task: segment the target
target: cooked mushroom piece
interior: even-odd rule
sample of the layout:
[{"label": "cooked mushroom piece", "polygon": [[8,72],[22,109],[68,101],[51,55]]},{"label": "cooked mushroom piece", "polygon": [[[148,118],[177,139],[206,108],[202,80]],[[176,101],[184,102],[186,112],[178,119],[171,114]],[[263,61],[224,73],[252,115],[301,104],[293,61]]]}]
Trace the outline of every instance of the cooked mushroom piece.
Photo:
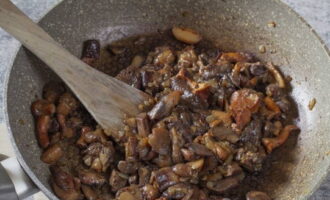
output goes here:
[{"label": "cooked mushroom piece", "polygon": [[116,200],[143,200],[143,198],[141,190],[137,185],[130,185],[130,186],[122,188],[116,192]]},{"label": "cooked mushroom piece", "polygon": [[155,183],[157,184],[160,191],[164,191],[165,190],[169,187],[178,183],[179,183],[179,177],[174,173],[170,167],[165,167],[167,168],[162,168],[155,172]]},{"label": "cooked mushroom piece", "polygon": [[231,128],[224,126],[218,126],[213,128],[210,130],[211,135],[215,137],[216,139],[220,140],[224,140],[234,144],[238,142],[240,138],[239,138],[238,134],[235,133]]},{"label": "cooked mushroom piece", "polygon": [[152,148],[152,150],[158,153],[163,155],[167,155],[170,151],[170,143],[171,145],[170,135],[169,131],[168,131],[164,128],[153,128],[152,131],[152,135],[151,133],[148,137],[148,141],[150,145]]},{"label": "cooked mushroom piece", "polygon": [[38,117],[36,126],[37,128],[37,138],[39,143],[42,148],[47,148],[50,143],[49,138],[48,131],[50,127],[51,119],[49,115],[42,115]]},{"label": "cooked mushroom piece", "polygon": [[131,135],[128,139],[128,140],[125,144],[125,151],[126,155],[125,156],[127,161],[136,161],[138,157],[138,150],[137,152],[138,141],[136,137],[132,136]]},{"label": "cooked mushroom piece", "polygon": [[191,29],[187,28],[177,27],[173,27],[172,30],[172,32],[175,38],[178,40],[188,44],[195,44],[199,42],[202,38],[200,34],[199,34],[195,31]]},{"label": "cooked mushroom piece", "polygon": [[210,127],[215,127],[221,124],[227,127],[230,127],[232,123],[232,119],[230,113],[225,112],[216,110],[212,110],[211,113],[206,119],[209,124]]},{"label": "cooked mushroom piece", "polygon": [[59,187],[64,190],[67,190],[74,189],[74,180],[72,176],[63,170],[59,167],[55,165],[51,165],[53,166],[50,166],[50,170],[53,178],[54,183]]},{"label": "cooked mushroom piece", "polygon": [[128,174],[132,174],[136,172],[139,168],[139,163],[135,162],[123,161],[119,161],[117,167],[122,173]]},{"label": "cooked mushroom piece", "polygon": [[56,143],[50,146],[42,153],[41,158],[42,161],[48,164],[53,164],[61,158],[63,154],[63,150],[61,149],[60,145]]},{"label": "cooked mushroom piece", "polygon": [[156,56],[154,60],[154,64],[159,65],[170,65],[174,62],[175,58],[175,57],[172,51],[168,47],[164,47],[159,49],[160,51],[160,53]]},{"label": "cooked mushroom piece", "polygon": [[285,126],[278,136],[275,138],[264,138],[263,137],[262,142],[266,149],[268,153],[271,153],[273,150],[274,149],[280,146],[285,143],[285,142],[288,138],[291,132],[299,129],[297,126],[293,125],[289,125]]},{"label": "cooked mushroom piece", "polygon": [[247,193],[246,196],[246,200],[271,200],[271,199],[266,193],[258,191],[251,191]]},{"label": "cooked mushroom piece", "polygon": [[136,123],[139,135],[142,137],[147,137],[150,133],[150,123],[148,117],[146,113],[140,113],[136,118]]},{"label": "cooked mushroom piece", "polygon": [[154,120],[155,119],[159,119],[168,116],[173,108],[178,104],[180,99],[181,93],[180,91],[174,91],[165,96],[153,107],[151,111],[148,112],[148,115],[150,119]]},{"label": "cooked mushroom piece", "polygon": [[234,162],[232,162],[232,163],[226,166],[225,169],[224,176],[228,177],[229,176],[239,175],[239,174],[243,173],[243,171],[241,167],[240,167],[238,163]]},{"label": "cooked mushroom piece", "polygon": [[174,185],[169,187],[166,191],[163,192],[163,196],[169,199],[181,199],[186,195],[187,195],[192,188],[189,184],[181,183]]},{"label": "cooked mushroom piece", "polygon": [[232,153],[230,149],[229,145],[223,142],[219,141],[218,142],[214,140],[209,133],[207,133],[203,135],[203,144],[217,156],[220,160],[225,161],[230,155]]},{"label": "cooked mushroom piece", "polygon": [[184,139],[181,134],[178,133],[175,128],[172,128],[170,132],[171,141],[172,145],[172,159],[174,163],[178,163],[182,162],[183,158],[182,156],[181,149],[183,146],[185,142]]},{"label": "cooked mushroom piece", "polygon": [[78,200],[82,199],[82,196],[79,191],[77,191],[73,189],[65,190],[61,188],[53,181],[51,181],[51,185],[53,189],[55,194],[62,200]]},{"label": "cooked mushroom piece", "polygon": [[268,62],[270,63],[266,63],[268,64],[266,65],[269,70],[272,74],[276,80],[278,84],[279,87],[281,88],[285,88],[286,84],[285,85],[285,81],[281,74],[271,62]]},{"label": "cooked mushroom piece", "polygon": [[99,185],[99,186],[103,185],[106,181],[106,179],[100,174],[90,170],[85,170],[83,169],[78,171],[79,175],[79,180],[80,178],[81,183],[92,186],[95,185]]},{"label": "cooked mushroom piece", "polygon": [[252,114],[258,111],[260,104],[260,98],[257,92],[251,89],[242,89],[233,93],[230,99],[230,107],[232,111],[237,125],[239,129],[240,129],[244,128],[246,124],[250,122]]},{"label": "cooked mushroom piece", "polygon": [[159,195],[159,193],[158,189],[153,186],[149,184],[146,184],[146,185],[142,187],[142,193],[143,197],[147,200],[152,200],[156,199]]},{"label": "cooked mushroom piece", "polygon": [[95,62],[100,56],[100,42],[97,40],[86,40],[83,45],[83,49],[81,57],[82,61],[83,61],[87,64],[92,66]]},{"label": "cooked mushroom piece", "polygon": [[228,191],[238,186],[240,182],[239,178],[237,177],[229,177],[222,180],[214,182],[212,181],[207,182],[206,187],[211,190],[218,193],[223,193]]},{"label": "cooked mushroom piece", "polygon": [[253,58],[252,54],[240,52],[225,52],[227,53],[222,53],[220,59],[223,60],[230,62],[236,63],[239,62],[249,62],[253,61],[254,58]]},{"label": "cooked mushroom piece", "polygon": [[32,103],[31,109],[34,116],[37,117],[43,115],[53,115],[55,112],[56,108],[54,104],[46,100],[41,99]]},{"label": "cooked mushroom piece", "polygon": [[212,151],[208,149],[208,148],[203,145],[193,142],[194,143],[190,143],[186,145],[188,148],[196,154],[202,156],[209,156],[213,155]]},{"label": "cooked mushroom piece", "polygon": [[180,163],[173,166],[173,172],[180,176],[185,177],[191,176],[195,176],[195,178],[202,169],[204,164],[204,159],[198,159],[200,160],[193,161],[186,163]]}]

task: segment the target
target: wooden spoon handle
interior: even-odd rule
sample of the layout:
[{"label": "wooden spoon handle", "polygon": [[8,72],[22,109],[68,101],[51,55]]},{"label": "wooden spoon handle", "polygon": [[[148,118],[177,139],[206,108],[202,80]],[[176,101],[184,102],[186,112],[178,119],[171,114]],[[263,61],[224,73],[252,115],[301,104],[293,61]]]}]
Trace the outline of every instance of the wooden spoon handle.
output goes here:
[{"label": "wooden spoon handle", "polygon": [[122,124],[121,120],[124,114],[134,115],[138,113],[137,105],[149,97],[145,93],[99,71],[89,66],[74,56],[60,45],[41,28],[30,19],[8,0],[0,0],[0,26],[9,33],[21,42],[36,55],[58,74],[71,89],[94,117],[99,124],[105,128],[111,128]]}]

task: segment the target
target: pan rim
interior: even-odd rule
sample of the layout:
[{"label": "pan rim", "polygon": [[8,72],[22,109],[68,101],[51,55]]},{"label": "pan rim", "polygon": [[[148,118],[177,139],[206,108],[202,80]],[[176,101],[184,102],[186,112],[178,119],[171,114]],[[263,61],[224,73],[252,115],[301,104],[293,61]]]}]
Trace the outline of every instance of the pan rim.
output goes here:
[{"label": "pan rim", "polygon": [[[3,101],[4,121],[7,129],[8,135],[16,157],[26,173],[43,193],[49,198],[58,200],[58,197],[54,195],[53,191],[49,190],[37,177],[27,164],[24,159],[16,144],[10,125],[7,105],[8,97],[8,86],[13,66],[17,57],[18,52],[24,47],[19,43],[14,54],[13,58],[8,62],[11,62],[9,68],[6,72],[4,76],[4,97]],[[316,38],[319,43],[322,47],[325,52],[330,64],[330,50],[324,41],[310,24],[300,15],[295,11],[286,3],[281,0],[272,0],[278,4],[297,17],[297,20],[300,20],[301,24],[308,27]],[[312,196],[324,181],[330,173],[330,163],[327,169],[327,172],[323,174],[315,186],[310,190],[312,191],[302,198],[307,199]],[[48,12],[47,12],[37,20],[38,23],[42,20],[52,11],[59,5],[65,1],[61,0],[56,3],[50,8]]]}]

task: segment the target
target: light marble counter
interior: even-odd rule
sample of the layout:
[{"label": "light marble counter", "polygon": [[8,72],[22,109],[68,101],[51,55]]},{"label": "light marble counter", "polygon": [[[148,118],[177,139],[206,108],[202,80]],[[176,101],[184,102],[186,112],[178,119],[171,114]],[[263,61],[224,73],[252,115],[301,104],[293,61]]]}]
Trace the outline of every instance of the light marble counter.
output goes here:
[{"label": "light marble counter", "polygon": [[[305,19],[315,30],[330,48],[330,0],[282,0],[289,5]],[[2,109],[3,101],[3,87],[5,74],[8,73],[8,68],[12,63],[19,46],[19,42],[18,42],[10,36],[0,29],[0,144],[1,148],[0,153],[5,154],[10,156],[14,156],[9,140],[8,140],[5,126],[3,122],[3,113]],[[11,0],[20,8],[34,20],[37,21],[56,5],[63,0]],[[320,188],[310,200],[326,200],[330,199],[330,175],[328,178]],[[33,197],[40,200],[47,199],[42,193],[39,193]]]}]

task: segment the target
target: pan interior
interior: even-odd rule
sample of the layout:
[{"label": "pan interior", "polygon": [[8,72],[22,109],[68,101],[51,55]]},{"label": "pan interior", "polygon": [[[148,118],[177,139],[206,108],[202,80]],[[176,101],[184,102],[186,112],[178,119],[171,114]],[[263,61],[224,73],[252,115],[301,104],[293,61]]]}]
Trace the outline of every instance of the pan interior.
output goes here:
[{"label": "pan interior", "polygon": [[[144,0],[140,1],[126,0],[104,0],[94,1],[83,0],[79,1],[65,1],[50,12],[39,24],[66,48],[74,54],[80,56],[83,41],[92,38],[99,39],[103,45],[129,37],[149,33],[155,33],[168,29],[174,25],[180,25],[195,29],[219,48],[226,51],[246,51],[256,54],[260,59],[271,61],[280,67],[283,73],[292,77],[292,96],[297,108],[299,118],[296,122],[301,129],[300,134],[292,136],[285,146],[276,152],[272,161],[272,167],[264,174],[259,189],[267,192],[277,199],[307,199],[319,184],[321,180],[327,173],[330,163],[330,147],[328,117],[330,88],[328,86],[330,78],[330,59],[327,51],[309,27],[294,13],[279,1],[249,0],[236,0],[226,1],[210,0],[206,1],[172,0],[160,1]],[[22,164],[38,185],[51,199],[57,199],[51,192],[48,179],[49,175],[48,167],[39,160],[41,152],[35,139],[33,118],[30,112],[30,104],[39,96],[44,83],[52,79],[59,79],[43,63],[25,49],[21,48],[13,65],[9,79],[7,93],[7,102],[8,120],[18,155]],[[318,102],[312,112],[308,108],[308,102],[314,97]],[[259,54],[258,45],[265,45],[267,50],[266,54]],[[266,25],[273,20],[276,24],[276,28],[271,28]]]}]

